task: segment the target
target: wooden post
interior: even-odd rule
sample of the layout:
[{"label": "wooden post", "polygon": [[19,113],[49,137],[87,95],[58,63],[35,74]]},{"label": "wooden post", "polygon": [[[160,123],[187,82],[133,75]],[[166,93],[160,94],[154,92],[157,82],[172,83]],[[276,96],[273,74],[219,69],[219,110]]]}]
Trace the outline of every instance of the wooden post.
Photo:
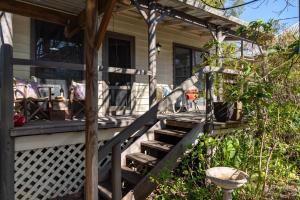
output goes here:
[{"label": "wooden post", "polygon": [[122,193],[121,174],[121,146],[119,142],[118,144],[114,145],[112,149],[112,200],[121,200],[122,198]]},{"label": "wooden post", "polygon": [[[219,28],[217,28],[216,31],[216,43],[217,41],[216,50],[217,59],[216,62],[216,67],[222,68],[223,62],[223,58],[221,58],[222,54],[222,48],[221,43],[224,41],[225,37],[223,34],[223,31]],[[219,77],[223,75],[222,74],[216,77],[220,79],[218,87],[219,87],[218,93],[219,93],[218,97],[218,101],[223,101],[223,91],[224,85],[222,77]]]},{"label": "wooden post", "polygon": [[13,55],[12,40],[12,14],[4,13],[1,18],[1,28],[0,33],[1,38],[0,59],[0,95],[1,101],[0,108],[1,106],[0,113],[0,179],[1,183],[0,188],[0,200],[13,200],[14,198],[14,138],[10,136],[10,131],[13,126],[13,100],[14,102],[13,93],[13,68],[12,59]]},{"label": "wooden post", "polygon": [[157,20],[155,8],[155,2],[152,0],[150,0],[149,3],[148,25],[148,68],[151,73],[149,77],[149,107],[153,106],[155,102],[156,98],[157,76],[157,62],[156,41],[156,36]]},{"label": "wooden post", "polygon": [[86,147],[85,156],[85,200],[97,200],[98,198],[98,141],[97,137],[98,125],[97,109],[98,105],[98,78],[97,57],[98,53],[97,53],[95,36],[97,31],[97,12],[98,8],[97,4],[98,0],[86,0],[86,17],[85,40],[85,48],[86,78],[86,85],[85,114],[86,118],[85,141],[85,149]]},{"label": "wooden post", "polygon": [[[223,35],[223,31],[221,29],[217,28],[216,33],[217,44],[216,49],[216,54],[218,58],[217,58],[216,62],[216,66],[222,68],[223,64],[223,58],[221,58],[222,54],[222,47],[221,45],[225,38]],[[219,88],[218,92],[219,94],[217,98],[218,98],[218,101],[223,101],[224,86],[223,77],[222,79],[222,74],[217,75],[218,80],[219,78]]]},{"label": "wooden post", "polygon": [[208,134],[212,134],[213,130],[213,119],[214,115],[213,110],[213,80],[214,82],[213,72],[210,72],[206,74],[206,121],[205,132]]}]

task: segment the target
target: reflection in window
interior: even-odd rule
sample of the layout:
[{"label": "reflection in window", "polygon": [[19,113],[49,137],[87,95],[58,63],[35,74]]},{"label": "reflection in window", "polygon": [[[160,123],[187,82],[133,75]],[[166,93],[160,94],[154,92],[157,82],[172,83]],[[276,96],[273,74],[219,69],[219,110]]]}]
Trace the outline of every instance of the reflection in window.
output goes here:
[{"label": "reflection in window", "polygon": [[83,64],[83,31],[71,38],[66,38],[64,35],[64,27],[59,25],[54,24],[40,21],[35,21],[35,58],[38,60],[51,61],[72,63],[76,63]]}]

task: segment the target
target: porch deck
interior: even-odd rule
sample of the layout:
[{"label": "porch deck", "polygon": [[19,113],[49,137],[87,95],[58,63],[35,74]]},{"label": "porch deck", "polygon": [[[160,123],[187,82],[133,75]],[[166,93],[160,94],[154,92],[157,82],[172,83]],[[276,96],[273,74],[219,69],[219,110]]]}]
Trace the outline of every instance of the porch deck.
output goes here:
[{"label": "porch deck", "polygon": [[[17,137],[18,136],[39,135],[43,134],[47,134],[67,132],[75,132],[84,131],[85,129],[85,120],[75,120],[55,121],[43,120],[39,120],[37,121],[33,121],[29,122],[23,126],[21,127],[14,127],[11,131],[11,136]],[[118,128],[125,127],[132,123],[138,116],[136,115],[127,115],[125,116],[109,116],[99,117],[98,120],[98,129],[113,128]]]},{"label": "porch deck", "polygon": [[[66,132],[77,132],[84,131],[85,127],[85,120],[73,120],[57,121],[41,120],[39,121],[32,121],[26,124],[22,127],[14,127],[11,131],[11,136],[15,137],[22,136],[50,134]],[[129,126],[133,121],[139,117],[138,115],[125,115],[123,116],[106,116],[98,118],[98,129],[120,128]],[[199,123],[203,119],[205,118],[205,114],[197,112],[179,112],[181,113],[159,114],[158,117],[160,119],[164,118],[167,119],[180,119],[180,121],[187,121],[195,123]],[[226,122],[214,122],[214,129],[220,129],[233,128],[238,126],[242,123],[238,121],[230,121]]]}]

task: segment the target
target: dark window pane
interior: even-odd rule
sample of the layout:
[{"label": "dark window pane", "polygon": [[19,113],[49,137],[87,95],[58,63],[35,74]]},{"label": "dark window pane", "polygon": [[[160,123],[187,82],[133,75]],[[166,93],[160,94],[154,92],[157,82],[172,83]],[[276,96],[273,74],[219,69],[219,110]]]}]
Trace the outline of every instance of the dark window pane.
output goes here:
[{"label": "dark window pane", "polygon": [[51,61],[62,62],[83,64],[83,51],[84,53],[83,44],[83,32],[78,33],[78,34],[71,38],[66,38],[64,35],[64,27],[59,25],[54,24],[40,21],[35,21],[35,56],[37,60]]},{"label": "dark window pane", "polygon": [[[130,107],[130,92],[132,81],[132,76],[127,74],[109,73],[108,77],[109,85],[112,88],[109,90],[110,102],[110,106]],[[127,40],[118,39],[114,38],[108,38],[108,64],[110,67],[127,68],[132,68],[131,57],[131,42]],[[119,89],[123,86],[127,86],[129,89]]]},{"label": "dark window pane", "polygon": [[175,47],[175,56],[174,61],[175,73],[174,78],[175,76],[175,86],[176,86],[180,85],[182,81],[191,76],[191,50],[187,48],[179,47]]},{"label": "dark window pane", "polygon": [[185,47],[175,46],[174,51],[174,69],[175,67],[174,74],[174,82],[175,86],[179,85],[188,78],[191,77],[192,73],[192,69],[196,69],[194,68],[203,62],[204,53],[201,51],[190,48]]}]

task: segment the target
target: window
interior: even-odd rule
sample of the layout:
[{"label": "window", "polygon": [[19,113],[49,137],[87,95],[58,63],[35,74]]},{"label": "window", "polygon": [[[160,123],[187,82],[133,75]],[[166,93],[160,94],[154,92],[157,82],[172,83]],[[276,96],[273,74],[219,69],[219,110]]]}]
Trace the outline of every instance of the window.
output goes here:
[{"label": "window", "polygon": [[[36,20],[33,21],[31,30],[32,34],[32,45],[31,49],[32,53],[32,59],[39,61],[43,61],[39,66],[35,66],[30,68],[30,78],[32,78],[40,84],[44,84],[56,86],[55,88],[62,88],[64,92],[65,97],[68,98],[69,90],[72,80],[80,82],[84,79],[83,65],[84,61],[84,47],[84,38],[83,31],[79,32],[78,34],[71,38],[66,38],[64,35],[64,27],[62,26],[46,22]],[[59,93],[59,89],[57,93],[57,91],[53,93],[55,97]]]},{"label": "window", "polygon": [[34,38],[35,46],[34,51],[36,60],[52,61],[59,62],[72,63],[83,64],[84,58],[83,60],[84,48],[84,41],[83,30],[76,35],[71,38],[66,38],[64,35],[64,27],[62,26],[46,22],[38,21],[36,20],[34,24]]},{"label": "window", "polygon": [[174,47],[174,86],[179,86],[181,83],[192,75],[193,69],[195,67],[202,63],[204,58],[204,52],[198,49],[188,47],[181,45],[177,45],[177,43]]}]

